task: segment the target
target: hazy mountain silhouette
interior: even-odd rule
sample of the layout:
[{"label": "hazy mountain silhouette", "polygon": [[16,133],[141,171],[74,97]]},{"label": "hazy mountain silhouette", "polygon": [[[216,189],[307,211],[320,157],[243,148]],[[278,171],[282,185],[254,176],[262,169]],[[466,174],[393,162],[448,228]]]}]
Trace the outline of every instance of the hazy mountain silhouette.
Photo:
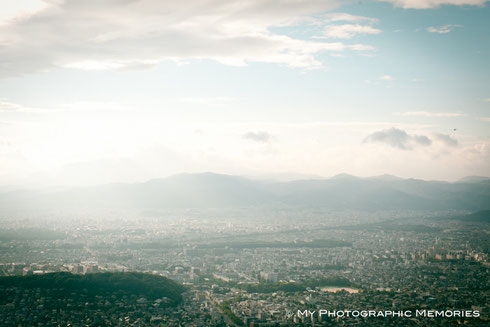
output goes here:
[{"label": "hazy mountain silhouette", "polygon": [[459,180],[457,181],[459,182],[461,182],[466,183],[464,182],[471,183],[486,181],[489,181],[490,179],[490,177],[482,176],[467,176]]},{"label": "hazy mountain silhouette", "polygon": [[476,212],[463,216],[458,217],[457,219],[462,221],[465,222],[483,222],[490,223],[490,210],[482,210],[484,211],[480,211]]},{"label": "hazy mountain silhouette", "polygon": [[144,183],[124,184],[112,184],[41,191],[17,190],[0,192],[0,209],[7,210],[38,209],[70,209],[77,210],[81,208],[92,209],[145,209],[222,208],[289,205],[294,206],[319,207],[337,209],[360,209],[379,210],[388,209],[433,210],[461,209],[474,211],[490,209],[490,178],[479,181],[453,183],[412,179],[402,179],[394,176],[386,175],[369,178],[361,178],[345,174],[341,174],[328,179],[301,180],[286,182],[252,180],[243,177],[210,173],[201,174],[181,174],[162,179],[155,179]]},{"label": "hazy mountain silhouette", "polygon": [[388,174],[385,174],[377,176],[369,177],[367,179],[375,180],[386,181],[394,181],[403,180],[403,178],[396,176]]}]

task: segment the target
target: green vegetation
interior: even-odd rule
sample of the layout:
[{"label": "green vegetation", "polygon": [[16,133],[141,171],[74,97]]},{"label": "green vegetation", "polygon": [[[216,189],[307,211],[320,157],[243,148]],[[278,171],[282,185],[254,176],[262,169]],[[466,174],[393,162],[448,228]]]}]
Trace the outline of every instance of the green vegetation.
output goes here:
[{"label": "green vegetation", "polygon": [[[167,278],[155,275],[131,272],[127,273],[120,272],[79,275],[63,272],[58,272],[40,275],[0,277],[0,287],[14,287],[26,289],[33,289],[50,290],[55,292],[57,298],[72,297],[77,293],[90,296],[103,295],[115,293],[119,296],[139,296],[154,299],[166,297],[169,299],[168,304],[173,305],[180,303],[182,294],[184,287]],[[2,299],[0,295],[0,303],[3,303]]]},{"label": "green vegetation", "polygon": [[239,287],[245,290],[250,293],[271,293],[279,291],[290,292],[302,292],[309,288],[314,289],[315,287],[326,286],[331,286],[348,287],[352,285],[348,279],[341,277],[327,277],[325,278],[314,279],[302,282],[281,282],[275,283],[265,282],[261,282],[257,284],[240,284]]},{"label": "green vegetation", "polygon": [[0,229],[0,241],[9,241],[16,240],[20,241],[33,240],[51,240],[66,239],[66,233],[40,228],[20,228],[18,229]]},{"label": "green vegetation", "polygon": [[231,300],[227,301],[225,301],[220,304],[217,305],[228,318],[234,323],[239,326],[243,326],[244,325],[243,321],[239,318],[232,312],[230,308],[230,303],[233,301]]},{"label": "green vegetation", "polygon": [[349,246],[353,245],[349,242],[337,240],[321,240],[315,240],[308,242],[301,241],[295,242],[271,242],[257,241],[235,242],[230,242],[214,243],[201,245],[202,248],[225,248],[225,247],[237,249],[241,249],[270,248],[328,248]]},{"label": "green vegetation", "polygon": [[276,282],[278,283],[263,281],[256,284],[246,284],[234,282],[233,281],[225,282],[214,278],[213,282],[223,287],[231,288],[232,287],[238,288],[246,291],[249,293],[271,293],[281,291],[290,293],[293,292],[305,292],[308,288],[313,289],[317,287],[327,286],[346,287],[354,286],[349,280],[343,277],[325,277],[323,278],[313,279],[301,282]]}]

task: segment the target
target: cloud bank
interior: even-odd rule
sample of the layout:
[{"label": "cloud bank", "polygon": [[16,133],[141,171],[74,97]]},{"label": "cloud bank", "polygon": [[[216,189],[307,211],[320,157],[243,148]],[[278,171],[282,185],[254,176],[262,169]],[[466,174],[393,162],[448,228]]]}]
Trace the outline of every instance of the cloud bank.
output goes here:
[{"label": "cloud bank", "polygon": [[[15,76],[27,73],[43,71],[58,67],[65,67],[81,69],[119,69],[144,68],[158,63],[163,60],[179,61],[209,59],[228,65],[242,66],[252,62],[275,63],[293,67],[316,68],[323,66],[317,55],[322,52],[363,51],[373,50],[372,46],[360,44],[299,39],[270,31],[272,27],[294,26],[309,21],[314,14],[327,12],[338,5],[335,0],[289,0],[281,2],[270,0],[231,1],[227,0],[208,1],[192,0],[183,2],[146,0],[134,1],[104,0],[66,0],[62,2],[51,1],[49,6],[33,14],[10,20],[0,26],[0,76]],[[352,19],[357,16],[348,16],[344,19]],[[376,30],[365,30],[367,34]],[[350,33],[360,33],[351,29]]]},{"label": "cloud bank", "polygon": [[[318,57],[322,52],[371,51],[375,48],[367,44],[326,41],[321,39],[350,39],[356,36],[378,34],[382,31],[372,26],[378,19],[341,13],[328,13],[341,4],[334,0],[288,0],[279,2],[272,0],[219,0],[213,1],[191,0],[183,2],[147,0],[132,1],[128,0],[66,0],[62,1],[45,1],[30,10],[15,10],[23,15],[12,18],[8,15],[0,21],[0,77],[9,77],[61,67],[91,70],[124,69],[141,69],[153,66],[164,60],[180,61],[209,59],[228,65],[243,66],[253,62],[272,63],[293,67],[318,68],[324,66]],[[398,7],[424,9],[437,7],[444,4],[459,5],[484,5],[487,0],[382,0]],[[319,24],[323,26],[322,35],[311,39],[301,39],[278,33],[274,27],[289,27],[304,24]],[[430,27],[429,32],[448,33],[456,25],[446,25],[439,27]],[[6,6],[0,5],[0,11]]]}]

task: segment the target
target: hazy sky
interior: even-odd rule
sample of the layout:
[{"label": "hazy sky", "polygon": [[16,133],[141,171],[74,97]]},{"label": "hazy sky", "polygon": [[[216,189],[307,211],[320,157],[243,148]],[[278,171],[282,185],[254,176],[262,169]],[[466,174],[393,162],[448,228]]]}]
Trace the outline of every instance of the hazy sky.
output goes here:
[{"label": "hazy sky", "polygon": [[452,180],[468,175],[490,175],[490,5],[484,0],[393,0],[373,1],[291,0],[197,0],[175,1],[136,0],[17,0],[0,2],[0,184],[34,183],[75,184],[139,181],[180,172],[214,171],[224,173],[255,175],[282,172],[291,172],[329,176],[343,172],[363,176],[387,173],[405,177]]}]

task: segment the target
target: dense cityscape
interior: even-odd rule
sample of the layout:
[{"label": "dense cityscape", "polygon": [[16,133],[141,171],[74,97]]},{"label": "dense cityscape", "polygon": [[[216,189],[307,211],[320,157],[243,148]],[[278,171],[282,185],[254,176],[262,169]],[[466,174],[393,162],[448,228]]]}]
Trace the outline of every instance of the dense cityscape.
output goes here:
[{"label": "dense cityscape", "polygon": [[[315,325],[438,326],[465,324],[477,326],[488,323],[490,307],[488,242],[489,226],[485,221],[460,219],[467,213],[455,212],[420,213],[410,212],[322,212],[305,210],[287,214],[281,212],[269,213],[264,209],[262,215],[270,215],[271,219],[244,219],[244,212],[234,211],[227,219],[225,212],[205,211],[170,212],[115,220],[119,215],[108,212],[106,219],[71,217],[62,224],[56,219],[19,219],[3,222],[8,228],[2,227],[0,249],[0,271],[3,276],[34,276],[57,272],[85,275],[113,272],[140,272],[166,277],[184,286],[183,301],[175,306],[165,306],[166,298],[152,298],[139,294],[127,295],[103,294],[93,298],[85,294],[60,301],[52,295],[53,290],[36,288],[26,289],[2,285],[0,291],[3,295],[0,310],[0,320],[4,326],[30,325],[47,326],[155,325],[172,326],[264,326]],[[411,316],[398,316],[392,312],[408,312]],[[361,316],[362,311],[373,312],[368,316]],[[297,219],[298,215],[309,219]]]}]

